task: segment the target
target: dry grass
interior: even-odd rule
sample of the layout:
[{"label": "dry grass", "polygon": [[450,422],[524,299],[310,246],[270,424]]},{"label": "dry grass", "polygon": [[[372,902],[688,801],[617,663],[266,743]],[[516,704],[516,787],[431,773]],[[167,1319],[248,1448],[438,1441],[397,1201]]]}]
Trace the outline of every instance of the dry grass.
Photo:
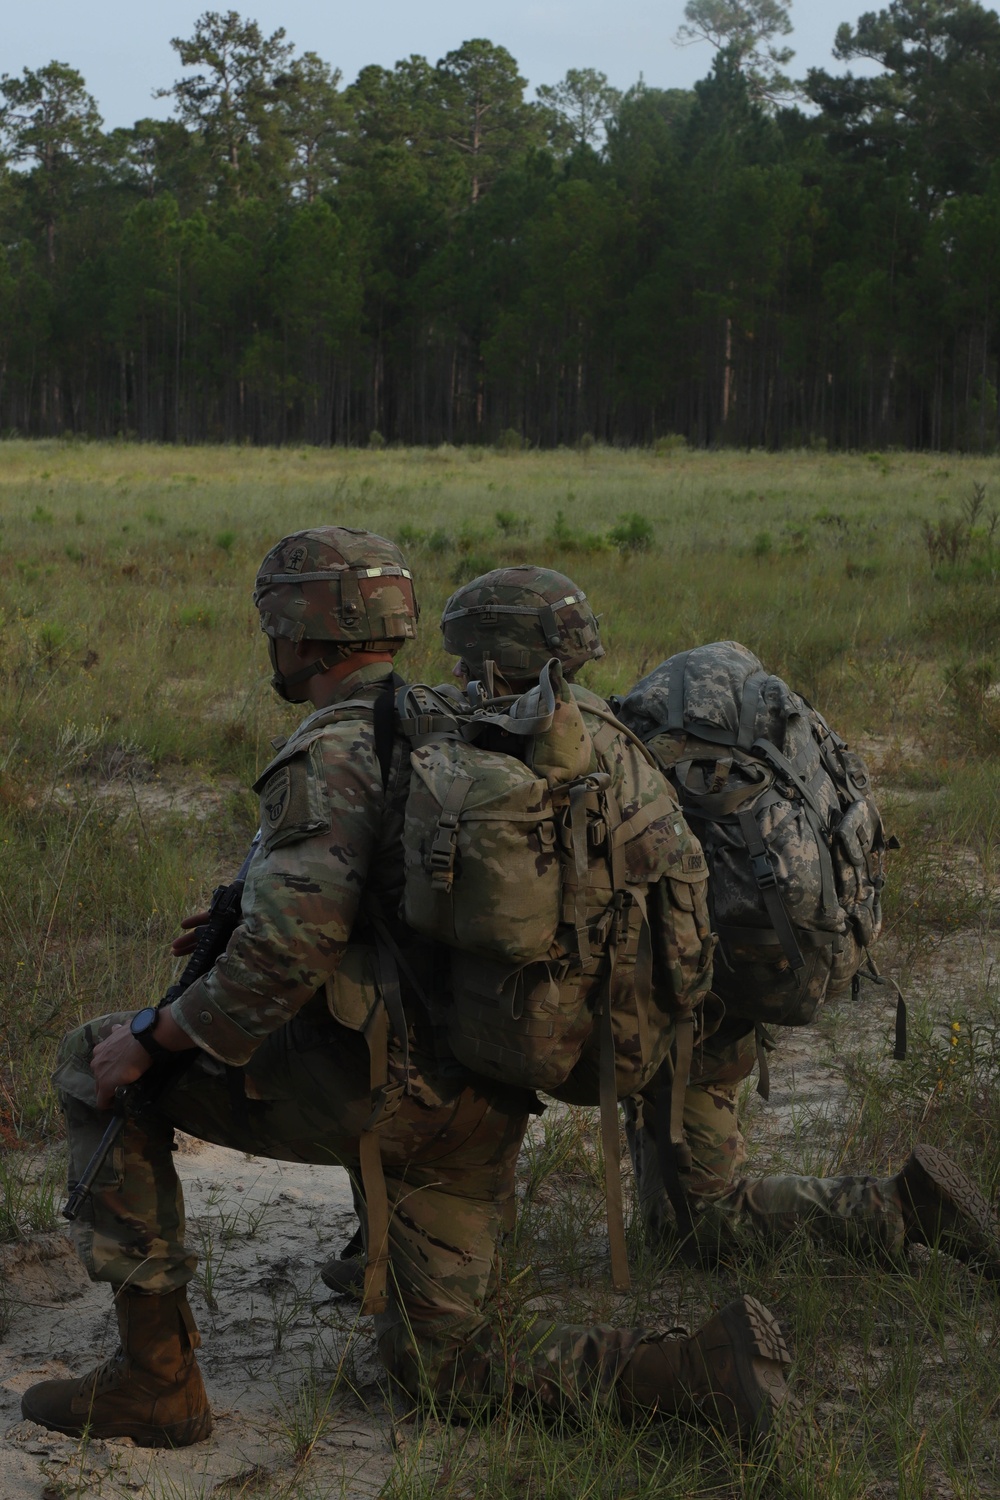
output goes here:
[{"label": "dry grass", "polygon": [[[846,1008],[822,1022],[845,1097],[825,1132],[779,1142],[775,1165],[877,1171],[897,1164],[916,1134],[952,1148],[990,1193],[1000,1178],[999,1009],[992,963],[1000,771],[1000,618],[991,538],[977,525],[952,563],[932,556],[927,528],[960,516],[974,485],[986,485],[986,517],[1000,490],[997,461],[899,455],[556,453],[191,450],[17,442],[0,444],[0,1021],[0,1114],[7,1186],[19,1204],[8,1233],[39,1227],[49,1187],[42,1181],[34,1208],[25,1184],[26,1145],[59,1137],[47,1076],[58,1035],[82,1014],[146,1002],[168,979],[166,944],[180,917],[237,863],[256,816],[246,788],[293,717],[273,700],[249,594],[254,566],[278,534],[319,521],[368,526],[399,538],[411,553],[424,610],[422,639],[402,665],[411,677],[444,676],[435,619],[455,583],[494,564],[531,558],[560,566],[584,585],[602,616],[608,654],[588,678],[600,692],[623,688],[670,652],[715,637],[743,639],[870,754],[902,849],[892,871],[881,965],[900,975],[914,999],[908,1063],[886,1064],[883,1028],[865,1029]],[[601,1249],[601,1194],[587,1117],[559,1117],[536,1140],[523,1162],[525,1207],[509,1256],[509,1317],[554,1297],[576,1317],[698,1316],[739,1289],[757,1294],[786,1321],[798,1352],[798,1388],[820,1431],[803,1463],[742,1462],[700,1434],[657,1425],[632,1431],[604,1413],[574,1433],[552,1430],[516,1410],[403,1455],[385,1495],[608,1496],[984,1496],[1000,1494],[996,1294],[962,1269],[927,1255],[907,1277],[799,1241],[715,1279],[641,1260],[637,1293],[626,1307],[606,1290]],[[292,1423],[298,1445],[324,1395],[306,1390]],[[280,1493],[311,1494],[307,1464]]]}]

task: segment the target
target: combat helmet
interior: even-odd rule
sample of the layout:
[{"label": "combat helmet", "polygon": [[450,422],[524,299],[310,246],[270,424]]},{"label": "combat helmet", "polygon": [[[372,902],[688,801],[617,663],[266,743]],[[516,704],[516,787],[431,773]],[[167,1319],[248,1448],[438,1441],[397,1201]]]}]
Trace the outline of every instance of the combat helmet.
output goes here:
[{"label": "combat helmet", "polygon": [[552,656],[558,658],[570,673],[587,661],[604,656],[597,620],[582,590],[566,576],[554,570],[535,566],[511,566],[486,573],[457,590],[446,603],[441,623],[445,650],[463,659],[472,677],[489,682],[494,668],[504,677],[535,676]]},{"label": "combat helmet", "polygon": [[[268,635],[276,691],[282,696],[305,677],[324,670],[350,652],[360,650],[395,650],[415,635],[419,613],[410,572],[398,547],[392,541],[365,530],[326,525],[287,535],[268,552],[258,570],[253,597],[260,614],[261,629]],[[280,636],[295,642],[306,640],[331,642],[331,649],[320,662],[283,679],[277,665],[274,642]]]}]

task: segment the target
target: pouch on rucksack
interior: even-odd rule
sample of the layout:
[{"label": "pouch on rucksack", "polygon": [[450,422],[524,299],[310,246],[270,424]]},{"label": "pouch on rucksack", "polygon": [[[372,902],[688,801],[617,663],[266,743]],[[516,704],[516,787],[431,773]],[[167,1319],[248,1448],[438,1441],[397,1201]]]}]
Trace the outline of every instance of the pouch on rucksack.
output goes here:
[{"label": "pouch on rucksack", "polygon": [[622,719],[646,744],[677,790],[682,808],[701,841],[708,866],[712,926],[719,940],[712,986],[730,1013],[762,1024],[807,1025],[826,994],[843,988],[860,969],[868,946],[879,935],[886,838],[865,764],[804,699],[765,669],[753,653],[736,642],[716,642],[671,657],[642,680],[616,708]]}]

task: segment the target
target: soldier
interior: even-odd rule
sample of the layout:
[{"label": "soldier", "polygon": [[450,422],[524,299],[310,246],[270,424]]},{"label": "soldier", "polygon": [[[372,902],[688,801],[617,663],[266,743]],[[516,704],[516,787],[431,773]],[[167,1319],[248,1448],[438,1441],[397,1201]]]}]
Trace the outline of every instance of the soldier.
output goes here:
[{"label": "soldier", "polygon": [[[357,1177],[366,1147],[377,1136],[388,1207],[389,1296],[375,1323],[380,1352],[392,1377],[415,1398],[427,1393],[462,1406],[499,1396],[506,1380],[551,1409],[584,1411],[593,1400],[631,1412],[707,1414],[736,1439],[767,1430],[786,1401],[787,1351],[775,1319],[750,1297],[728,1305],[692,1337],[671,1336],[655,1329],[537,1323],[514,1347],[500,1348],[484,1309],[500,1230],[513,1192],[515,1163],[534,1096],[467,1075],[448,1057],[410,979],[427,988],[436,981],[432,952],[406,932],[395,917],[403,884],[402,836],[410,757],[391,717],[393,656],[415,632],[417,612],[409,570],[395,545],[367,532],[322,526],[285,538],[264,558],[254,591],[280,697],[314,708],[260,779],[262,840],[247,874],[242,921],[220,961],[167,1009],[103,1017],[72,1032],[62,1045],[56,1079],[67,1118],[71,1177],[76,1180],[104,1131],[116,1088],[138,1081],[156,1059],[190,1051],[188,1067],[172,1074],[154,1106],[127,1120],[122,1145],[106,1160],[74,1231],[88,1273],[112,1287],[122,1346],[111,1358],[82,1377],[35,1384],[22,1398],[23,1416],[71,1436],[130,1437],[141,1446],[185,1446],[209,1435],[213,1418],[194,1352],[200,1341],[185,1292],[197,1262],[185,1243],[183,1202],[170,1151],[175,1128],[229,1147],[290,1160],[343,1164]],[[376,1048],[332,1016],[341,975],[356,970],[373,931],[386,930],[399,957],[401,1034],[393,1027],[383,1078],[375,1078]],[[367,1185],[366,1233],[375,1270],[386,1253]]]},{"label": "soldier", "polygon": [[[693,1160],[681,1183],[692,1217],[692,1229],[703,1256],[759,1240],[776,1241],[802,1223],[845,1246],[901,1256],[906,1245],[936,1243],[961,1260],[978,1262],[991,1275],[1000,1275],[1000,1227],[985,1200],[955,1164],[934,1146],[917,1145],[898,1175],[879,1179],[870,1176],[826,1178],[788,1174],[749,1179],[740,1174],[745,1152],[737,1108],[740,1086],[752,1071],[757,1057],[754,1022],[725,1016],[697,1048],[684,1103],[684,1132]],[[461,587],[447,602],[442,619],[445,650],[459,658],[455,671],[462,681],[482,681],[488,693],[524,692],[550,657],[558,657],[568,678],[588,661],[604,656],[596,618],[582,590],[563,574],[539,567],[510,567],[492,571]],[[658,1105],[671,1083],[661,1075],[637,1099],[625,1101],[626,1127],[636,1175],[640,1210],[649,1242],[656,1247],[674,1230],[656,1139],[663,1117]],[[592,695],[575,687],[582,704]]]}]

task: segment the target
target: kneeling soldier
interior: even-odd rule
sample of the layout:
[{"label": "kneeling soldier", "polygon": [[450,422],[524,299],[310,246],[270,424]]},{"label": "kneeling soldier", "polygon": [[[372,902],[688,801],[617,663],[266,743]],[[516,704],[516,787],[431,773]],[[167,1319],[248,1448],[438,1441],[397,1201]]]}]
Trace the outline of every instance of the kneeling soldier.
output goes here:
[{"label": "kneeling soldier", "polygon": [[[197,1261],[185,1243],[183,1203],[171,1151],[174,1129],[239,1150],[295,1161],[344,1164],[356,1179],[375,1136],[385,1192],[381,1207],[366,1184],[365,1225],[378,1346],[389,1372],[413,1397],[427,1391],[463,1405],[500,1395],[506,1379],[549,1408],[584,1410],[593,1399],[632,1412],[705,1414],[736,1439],[766,1431],[786,1399],[787,1350],[775,1319],[751,1297],[732,1302],[691,1338],[671,1337],[652,1327],[537,1325],[513,1348],[501,1349],[484,1308],[533,1095],[475,1078],[448,1057],[411,981],[429,989],[438,981],[430,952],[396,918],[403,881],[403,813],[410,771],[407,747],[391,717],[394,654],[415,632],[417,612],[409,570],[395,545],[367,532],[325,526],[284,538],[262,563],[255,594],[280,696],[314,708],[260,780],[262,840],[248,871],[240,924],[218,963],[136,1035],[123,1014],[96,1019],[65,1038],[56,1077],[68,1123],[71,1179],[78,1179],[107,1125],[116,1089],[138,1081],[159,1054],[193,1053],[149,1108],[128,1119],[75,1228],[77,1246],[91,1276],[112,1287],[122,1346],[113,1357],[81,1378],[36,1384],[23,1395],[23,1416],[68,1435],[125,1436],[147,1446],[188,1445],[209,1435],[213,1419],[194,1353],[200,1341],[185,1294]],[[325,995],[373,937],[380,929],[399,956],[399,1016],[389,1036],[386,1075],[375,1077],[376,1047],[332,1017]],[[388,1296],[378,1295],[387,1257]]]},{"label": "kneeling soldier", "polygon": [[[743,1177],[744,1143],[738,1120],[739,1090],[758,1060],[754,1024],[740,1017],[727,1017],[696,1047],[684,1102],[684,1135],[693,1160],[681,1177],[695,1237],[703,1256],[777,1243],[802,1225],[818,1236],[855,1251],[902,1256],[908,1244],[934,1245],[1000,1279],[1000,1231],[991,1208],[960,1168],[935,1146],[917,1144],[899,1173],[891,1176],[848,1175],[826,1178],[796,1174]],[[588,661],[604,656],[596,617],[582,589],[567,577],[546,567],[519,566],[496,569],[461,586],[446,603],[441,624],[446,651],[459,659],[455,674],[463,681],[478,680],[488,693],[523,693],[550,657],[559,657],[568,681]],[[635,1168],[640,1209],[648,1241],[653,1249],[673,1235],[674,1225],[656,1136],[664,1118],[658,1095],[672,1084],[666,1066],[638,1098],[625,1101],[626,1127]],[[573,688],[581,705],[608,706],[581,687]],[[346,1266],[343,1260],[323,1268],[331,1281]]]}]

